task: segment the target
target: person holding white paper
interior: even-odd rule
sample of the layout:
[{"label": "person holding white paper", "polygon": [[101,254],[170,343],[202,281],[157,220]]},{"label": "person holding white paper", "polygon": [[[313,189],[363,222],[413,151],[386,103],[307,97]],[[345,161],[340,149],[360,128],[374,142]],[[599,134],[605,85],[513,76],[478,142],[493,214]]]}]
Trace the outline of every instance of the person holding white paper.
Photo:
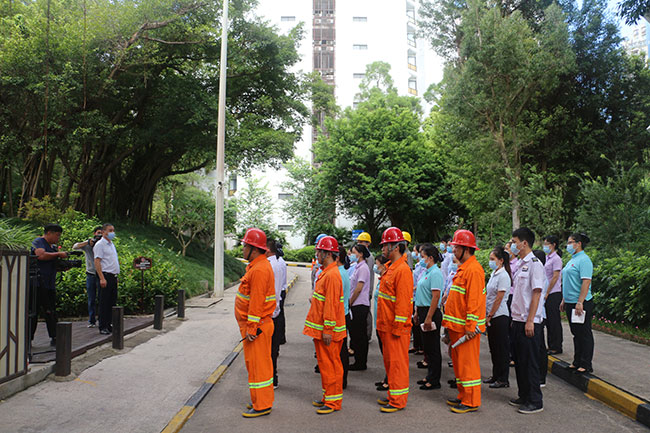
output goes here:
[{"label": "person holding white paper", "polygon": [[428,362],[426,378],[418,381],[422,390],[440,389],[441,364],[440,331],[442,316],[440,309],[441,292],[444,286],[442,273],[438,265],[443,259],[438,250],[428,242],[420,247],[420,254],[425,261],[426,269],[422,274],[417,284],[415,299],[418,321],[421,325],[422,345]]},{"label": "person holding white paper", "polygon": [[593,274],[593,263],[584,250],[590,240],[585,233],[575,233],[569,236],[567,243],[567,251],[573,256],[562,271],[562,284],[563,300],[559,308],[566,312],[574,342],[574,359],[569,368],[574,369],[578,373],[593,372],[592,362],[594,349],[594,341],[591,326],[591,320],[594,309],[591,290],[591,282]]}]

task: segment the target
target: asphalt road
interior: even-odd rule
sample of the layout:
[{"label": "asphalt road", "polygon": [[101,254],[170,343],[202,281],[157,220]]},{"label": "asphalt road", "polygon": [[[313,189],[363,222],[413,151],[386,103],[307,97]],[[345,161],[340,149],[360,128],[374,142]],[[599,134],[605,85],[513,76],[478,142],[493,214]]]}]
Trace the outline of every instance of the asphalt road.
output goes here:
[{"label": "asphalt road", "polygon": [[[391,414],[380,413],[376,399],[386,394],[375,390],[374,383],[384,377],[383,365],[375,337],[371,344],[367,371],[349,373],[348,388],[344,391],[342,411],[328,415],[317,415],[310,401],[320,397],[320,377],[312,371],[316,362],[312,340],[302,334],[303,325],[309,305],[310,286],[308,269],[298,269],[299,280],[290,293],[286,302],[287,330],[287,344],[282,346],[279,361],[279,387],[276,391],[274,409],[270,415],[254,419],[245,419],[240,415],[249,399],[243,353],[238,357],[224,376],[205,399],[183,429],[183,433],[200,432],[282,432],[383,432],[400,431],[503,432],[648,432],[645,427],[597,401],[592,400],[575,388],[549,374],[544,389],[544,412],[532,415],[521,415],[508,402],[509,398],[516,397],[516,381],[513,368],[510,375],[511,389],[490,390],[485,384],[482,388],[482,406],[478,412],[460,415],[450,412],[444,400],[456,396],[455,391],[444,385],[441,390],[421,391],[415,381],[424,377],[423,370],[418,370],[415,363],[422,357],[411,356],[411,377],[409,401],[406,410]],[[483,338],[481,349],[482,377],[488,377],[491,369],[487,341]],[[448,355],[443,355],[443,384],[453,377],[452,369],[447,367]]]}]

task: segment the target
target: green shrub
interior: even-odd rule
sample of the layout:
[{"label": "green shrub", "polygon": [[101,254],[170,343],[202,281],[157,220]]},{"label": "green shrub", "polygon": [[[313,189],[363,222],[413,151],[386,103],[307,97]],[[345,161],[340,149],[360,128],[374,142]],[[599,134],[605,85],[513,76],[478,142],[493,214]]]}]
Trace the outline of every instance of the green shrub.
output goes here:
[{"label": "green shrub", "polygon": [[594,250],[588,252],[594,264],[594,275],[592,283],[592,291],[595,303],[595,314],[611,320],[622,321],[642,327],[650,325],[650,256],[641,256],[630,251],[623,252],[613,257],[606,257]]},{"label": "green shrub", "polygon": [[29,248],[34,238],[37,237],[36,232],[28,227],[24,226],[18,227],[10,224],[8,221],[0,220],[0,248],[12,250],[24,250]]},{"label": "green shrub", "polygon": [[51,200],[49,196],[46,196],[41,199],[33,198],[25,203],[19,210],[19,214],[25,219],[39,223],[42,225],[49,223],[54,223],[60,220],[62,212],[53,200]]},{"label": "green shrub", "polygon": [[310,263],[315,256],[315,246],[311,245],[312,246],[307,246],[300,249],[294,250],[284,250],[285,254],[284,258],[286,261],[297,262],[305,262]]}]

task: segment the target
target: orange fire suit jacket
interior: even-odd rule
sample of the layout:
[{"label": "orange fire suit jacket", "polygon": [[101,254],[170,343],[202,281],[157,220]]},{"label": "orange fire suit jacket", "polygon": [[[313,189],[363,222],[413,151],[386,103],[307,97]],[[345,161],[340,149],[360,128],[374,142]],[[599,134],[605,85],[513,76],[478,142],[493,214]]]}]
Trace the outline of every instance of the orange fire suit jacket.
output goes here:
[{"label": "orange fire suit jacket", "polygon": [[260,255],[247,266],[245,275],[241,279],[239,289],[236,295],[235,308],[235,316],[239,326],[243,338],[246,333],[256,335],[259,324],[269,321],[276,307],[276,302],[274,276],[271,265],[265,255]]},{"label": "orange fire suit jacket", "polygon": [[450,288],[443,317],[442,326],[448,329],[461,333],[470,332],[474,332],[478,324],[480,331],[485,332],[486,316],[486,303],[485,272],[475,256],[471,256],[466,262],[460,265]]},{"label": "orange fire suit jacket", "polygon": [[347,336],[345,319],[343,289],[341,275],[336,263],[332,263],[324,269],[319,275],[316,281],[314,291],[312,295],[311,305],[305,323],[303,334],[320,340],[324,334],[332,335],[332,341],[341,341]]},{"label": "orange fire suit jacket", "polygon": [[407,263],[405,254],[393,263],[389,262],[386,264],[387,270],[380,280],[380,286],[378,294],[377,318],[376,327],[378,331],[386,332],[398,336],[411,334],[411,321],[413,297],[413,279],[412,272]]}]

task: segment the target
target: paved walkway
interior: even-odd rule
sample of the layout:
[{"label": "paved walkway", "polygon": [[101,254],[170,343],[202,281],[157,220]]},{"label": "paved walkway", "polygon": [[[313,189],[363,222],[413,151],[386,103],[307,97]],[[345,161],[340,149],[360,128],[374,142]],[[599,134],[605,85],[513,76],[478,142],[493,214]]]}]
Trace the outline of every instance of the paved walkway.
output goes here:
[{"label": "paved walkway", "polygon": [[[411,388],[408,409],[395,414],[380,414],[374,400],[383,393],[374,390],[372,383],[384,376],[380,357],[374,337],[370,352],[369,371],[350,372],[349,387],[344,393],[343,411],[324,417],[316,416],[309,400],[319,396],[320,378],[314,372],[313,342],[301,334],[309,298],[309,269],[289,268],[289,279],[295,273],[301,277],[286,301],[288,343],[282,347],[280,358],[280,387],[277,391],[275,409],[270,416],[254,420],[243,419],[240,414],[248,399],[247,380],[242,353],[206,398],[184,428],[183,432],[249,432],[261,428],[266,432],[375,431],[440,429],[444,431],[523,431],[555,432],[569,429],[573,432],[647,432],[645,427],[594,400],[550,374],[544,391],[545,412],[532,416],[519,415],[506,401],[516,394],[516,381],[511,371],[511,389],[493,390],[483,387],[484,405],[478,413],[457,416],[448,411],[444,399],[455,395],[449,387],[434,391],[420,391],[415,383],[424,373],[415,367],[416,358],[412,357]],[[60,432],[72,433],[113,432],[159,433],[170,420],[237,344],[240,338],[233,315],[235,287],[226,291],[224,300],[213,306],[202,303],[186,310],[188,320],[172,326],[171,318],[164,323],[168,329],[132,349],[103,360],[82,372],[77,380],[70,382],[45,381],[0,403],[0,429],[3,433]],[[650,390],[649,370],[650,348],[596,332],[595,374],[642,396]],[[482,343],[483,376],[489,375],[490,364],[486,341]],[[571,357],[572,342],[567,336],[562,357]],[[452,377],[452,370],[443,366],[443,381]]]},{"label": "paved walkway", "polygon": [[[593,363],[594,375],[635,395],[650,402],[650,346],[644,345],[598,331],[593,331],[595,343],[595,347]],[[563,345],[563,353],[555,356],[562,360],[571,363],[573,359],[573,336],[571,335],[568,322],[563,321],[564,340]]]},{"label": "paved walkway", "polygon": [[[343,395],[343,408],[340,412],[325,416],[318,416],[309,401],[320,396],[320,376],[313,372],[315,362],[312,340],[302,334],[310,293],[308,273],[300,273],[301,278],[286,300],[287,332],[287,344],[282,346],[279,361],[279,387],[276,391],[274,409],[271,415],[257,419],[243,419],[240,414],[249,400],[245,365],[242,356],[238,357],[220,382],[216,385],[184,427],[182,433],[225,431],[232,433],[258,431],[283,433],[301,431],[317,432],[420,431],[454,431],[553,432],[569,430],[573,432],[646,432],[646,427],[596,401],[589,399],[581,392],[553,375],[549,375],[544,390],[545,411],[535,415],[521,415],[508,404],[508,399],[516,396],[516,381],[513,369],[510,376],[512,387],[508,389],[491,390],[483,384],[483,405],[479,412],[459,416],[450,412],[445,402],[447,398],[455,397],[455,391],[444,385],[442,390],[422,391],[416,383],[425,373],[414,365],[421,357],[411,356],[410,396],[406,410],[393,414],[381,414],[375,400],[386,393],[376,391],[373,383],[383,377],[383,366],[375,337],[371,345],[368,371],[349,373],[348,386]],[[489,376],[491,367],[486,339],[482,339],[481,360],[483,378]],[[444,354],[443,383],[454,376],[452,370],[445,365],[448,359]],[[603,343],[600,350],[607,350]]]}]

